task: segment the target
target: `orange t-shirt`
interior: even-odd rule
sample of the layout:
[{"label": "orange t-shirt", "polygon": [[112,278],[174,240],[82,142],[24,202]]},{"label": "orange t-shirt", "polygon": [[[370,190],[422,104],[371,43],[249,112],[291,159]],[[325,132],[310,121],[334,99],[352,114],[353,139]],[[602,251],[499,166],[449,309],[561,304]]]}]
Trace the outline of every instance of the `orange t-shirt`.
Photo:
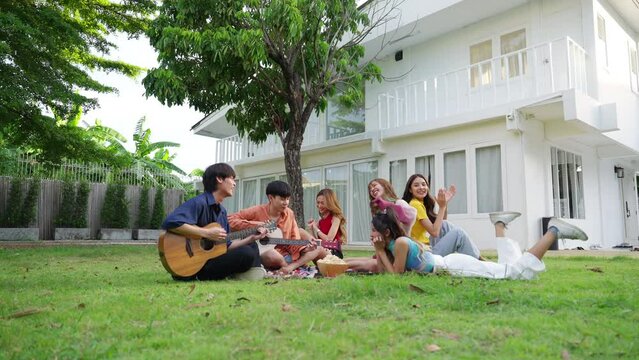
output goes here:
[{"label": "orange t-shirt", "polygon": [[[232,231],[237,231],[256,226],[258,223],[262,223],[271,220],[268,211],[268,204],[263,204],[244,209],[228,216],[229,224]],[[299,229],[293,211],[289,208],[287,208],[280,216],[277,221],[277,226],[282,232],[283,239],[300,239]],[[289,254],[294,261],[300,257],[303,246],[291,245],[277,245],[274,249],[284,256]]]}]

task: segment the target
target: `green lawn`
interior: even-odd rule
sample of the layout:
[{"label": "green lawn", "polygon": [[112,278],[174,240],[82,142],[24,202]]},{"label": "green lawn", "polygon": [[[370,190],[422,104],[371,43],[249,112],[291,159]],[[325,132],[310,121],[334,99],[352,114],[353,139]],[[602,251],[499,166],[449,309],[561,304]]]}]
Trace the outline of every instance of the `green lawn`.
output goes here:
[{"label": "green lawn", "polygon": [[[114,246],[103,246],[0,249],[0,358],[141,358],[150,359],[191,358],[224,359],[247,358],[316,359],[385,358],[489,358],[530,359],[637,358],[639,348],[639,260],[624,257],[606,258],[550,258],[546,260],[548,271],[535,281],[496,281],[435,276],[404,275],[344,276],[333,279],[200,282],[174,282],[163,269],[154,246]],[[431,353],[433,345],[440,348]]]}]

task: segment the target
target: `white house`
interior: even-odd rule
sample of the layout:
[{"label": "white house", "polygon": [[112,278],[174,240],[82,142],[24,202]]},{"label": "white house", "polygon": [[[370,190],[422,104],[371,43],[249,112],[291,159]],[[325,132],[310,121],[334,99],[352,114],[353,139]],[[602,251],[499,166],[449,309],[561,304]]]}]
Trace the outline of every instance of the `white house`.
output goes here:
[{"label": "white house", "polygon": [[[511,225],[509,234],[527,248],[542,235],[542,217],[559,216],[583,228],[591,239],[584,245],[608,248],[624,243],[639,245],[637,182],[639,172],[639,77],[637,47],[639,36],[639,3],[633,0],[407,0],[401,5],[402,15],[392,35],[393,40],[380,51],[383,33],[377,34],[365,43],[368,55],[375,54],[388,82],[367,84],[365,106],[347,117],[349,127],[333,106],[309,123],[302,151],[306,217],[315,215],[314,196],[324,186],[336,190],[348,216],[350,243],[368,245],[370,214],[368,209],[367,182],[374,177],[389,178],[401,195],[407,178],[415,172],[431,176],[433,188],[456,183],[458,194],[449,207],[449,219],[467,230],[481,248],[495,248],[494,235],[486,213],[499,210],[517,210],[524,215]],[[274,137],[258,147],[238,137],[235,129],[226,122],[225,108],[194,125],[195,134],[216,137],[215,160],[232,164],[240,177],[239,192],[227,206],[232,210],[263,202],[265,185],[273,179],[285,178],[283,150]],[[584,246],[582,242],[559,242],[560,249]]]}]

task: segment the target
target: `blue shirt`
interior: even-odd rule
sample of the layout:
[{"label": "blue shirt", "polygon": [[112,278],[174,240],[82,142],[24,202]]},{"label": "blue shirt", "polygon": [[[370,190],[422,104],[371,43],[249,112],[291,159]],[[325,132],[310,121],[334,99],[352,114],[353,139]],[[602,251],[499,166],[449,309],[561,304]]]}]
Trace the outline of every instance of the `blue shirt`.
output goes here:
[{"label": "blue shirt", "polygon": [[[162,229],[169,230],[185,224],[196,225],[200,227],[204,227],[213,222],[217,223],[229,233],[230,227],[228,222],[226,209],[219,203],[215,199],[211,193],[205,192],[187,201],[175,209],[172,213],[167,216],[162,225]],[[230,246],[231,241],[227,238],[227,245]]]},{"label": "blue shirt", "polygon": [[[408,241],[409,249],[406,258],[406,264],[405,269],[424,273],[429,273],[433,272],[435,262],[432,254],[428,251],[424,250],[420,244],[407,237],[405,237]],[[395,254],[395,240],[391,240],[388,246],[388,248],[394,256]]]}]

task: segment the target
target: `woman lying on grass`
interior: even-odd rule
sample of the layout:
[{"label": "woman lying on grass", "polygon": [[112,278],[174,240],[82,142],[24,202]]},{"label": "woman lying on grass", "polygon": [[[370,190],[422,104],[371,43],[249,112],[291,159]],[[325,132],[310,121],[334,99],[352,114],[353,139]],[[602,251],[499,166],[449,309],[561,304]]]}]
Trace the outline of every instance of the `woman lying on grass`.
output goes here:
[{"label": "woman lying on grass", "polygon": [[505,236],[506,225],[517,217],[519,213],[508,212],[490,213],[490,220],[494,223],[497,240],[498,262],[481,261],[469,255],[454,253],[443,257],[427,251],[423,245],[414,241],[407,236],[397,220],[392,209],[387,209],[385,213],[379,213],[374,216],[372,222],[371,239],[375,247],[378,264],[378,268],[381,272],[402,273],[406,271],[413,271],[425,273],[435,273],[444,271],[456,276],[479,277],[495,279],[516,279],[529,280],[545,270],[545,265],[541,260],[546,252],[557,238],[587,240],[586,234],[577,227],[555,218],[551,219],[548,225],[548,230],[534,246],[522,254],[520,247],[515,241]]}]

